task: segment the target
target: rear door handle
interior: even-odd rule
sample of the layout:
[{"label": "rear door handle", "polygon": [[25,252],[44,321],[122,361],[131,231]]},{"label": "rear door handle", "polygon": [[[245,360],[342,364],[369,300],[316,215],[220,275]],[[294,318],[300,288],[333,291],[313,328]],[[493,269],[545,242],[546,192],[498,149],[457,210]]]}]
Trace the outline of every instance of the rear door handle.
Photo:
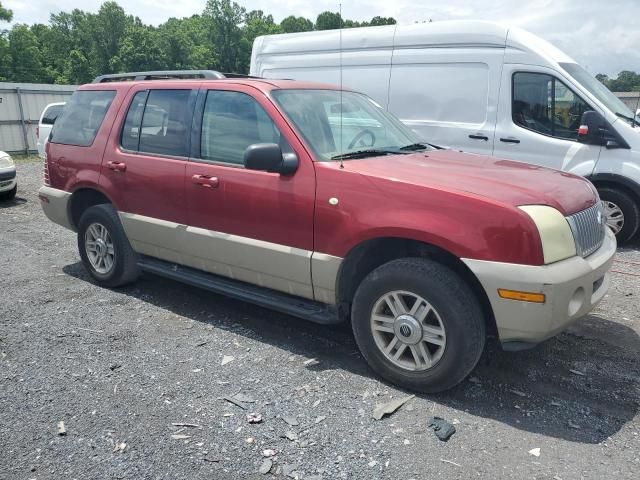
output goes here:
[{"label": "rear door handle", "polygon": [[122,172],[126,171],[126,164],[121,162],[111,161],[110,160],[107,164],[109,169],[113,170],[114,171],[118,171]]},{"label": "rear door handle", "polygon": [[468,137],[471,139],[477,140],[481,140],[488,141],[489,140],[488,136],[481,134],[470,134]]},{"label": "rear door handle", "polygon": [[208,188],[217,188],[219,185],[219,181],[217,177],[209,176],[207,175],[196,174],[192,176],[192,181],[194,184],[202,186]]},{"label": "rear door handle", "polygon": [[520,140],[513,137],[509,137],[505,138],[500,138],[500,140],[501,142],[519,144],[520,142]]}]

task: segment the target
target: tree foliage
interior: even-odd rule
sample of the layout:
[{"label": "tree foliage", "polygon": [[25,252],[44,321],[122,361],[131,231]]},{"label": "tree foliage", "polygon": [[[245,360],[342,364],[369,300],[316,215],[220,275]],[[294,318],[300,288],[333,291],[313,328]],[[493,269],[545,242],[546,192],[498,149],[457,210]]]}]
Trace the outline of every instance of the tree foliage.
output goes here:
[{"label": "tree foliage", "polygon": [[596,78],[613,92],[625,92],[640,91],[640,74],[633,71],[624,70],[618,74],[617,78],[610,78],[604,74],[600,74],[596,75]]},{"label": "tree foliage", "polygon": [[[0,80],[10,81],[81,84],[89,82],[98,75],[117,72],[154,70],[211,69],[227,72],[248,73],[252,46],[256,38],[263,35],[366,26],[395,24],[395,19],[376,16],[369,21],[359,22],[341,18],[337,12],[322,12],[314,22],[304,17],[289,16],[276,24],[273,16],[260,10],[247,11],[243,6],[232,0],[208,0],[201,14],[183,18],[171,18],[157,26],[147,25],[138,18],[129,14],[115,1],[105,1],[96,14],[78,9],[51,14],[48,24],[16,24],[9,30],[0,31]],[[11,21],[13,13],[0,5],[0,21]]]}]

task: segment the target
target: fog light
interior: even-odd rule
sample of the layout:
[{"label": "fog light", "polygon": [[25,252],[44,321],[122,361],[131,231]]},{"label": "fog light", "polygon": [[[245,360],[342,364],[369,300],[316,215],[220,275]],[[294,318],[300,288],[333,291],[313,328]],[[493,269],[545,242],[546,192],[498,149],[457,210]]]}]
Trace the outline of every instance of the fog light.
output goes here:
[{"label": "fog light", "polygon": [[529,302],[536,303],[545,303],[545,294],[539,293],[519,291],[504,289],[498,289],[498,295],[502,298],[519,301]]}]

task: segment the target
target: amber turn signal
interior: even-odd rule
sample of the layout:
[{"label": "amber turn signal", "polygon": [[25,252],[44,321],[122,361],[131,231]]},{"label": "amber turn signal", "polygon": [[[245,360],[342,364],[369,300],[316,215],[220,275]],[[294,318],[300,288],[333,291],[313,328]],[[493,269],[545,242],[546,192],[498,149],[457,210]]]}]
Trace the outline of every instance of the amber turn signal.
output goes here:
[{"label": "amber turn signal", "polygon": [[502,298],[513,300],[529,302],[536,303],[545,303],[545,294],[539,293],[527,292],[510,290],[506,289],[498,289],[498,295]]}]

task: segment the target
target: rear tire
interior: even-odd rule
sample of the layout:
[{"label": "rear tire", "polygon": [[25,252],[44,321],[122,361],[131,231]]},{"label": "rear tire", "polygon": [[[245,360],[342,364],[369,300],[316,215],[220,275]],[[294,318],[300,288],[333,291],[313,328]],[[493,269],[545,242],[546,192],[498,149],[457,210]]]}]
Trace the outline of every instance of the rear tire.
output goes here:
[{"label": "rear tire", "polygon": [[16,184],[13,189],[5,192],[0,193],[0,200],[5,201],[11,200],[14,199],[17,193],[17,184]]},{"label": "rear tire", "polygon": [[483,351],[485,342],[485,322],[479,301],[466,283],[454,271],[443,265],[423,258],[406,258],[389,262],[377,268],[364,279],[355,294],[352,310],[352,325],[355,338],[360,350],[370,366],[377,374],[395,384],[415,391],[431,393],[447,390],[462,381],[475,367]]},{"label": "rear tire", "polygon": [[138,256],[133,250],[127,238],[116,211],[111,204],[104,204],[90,207],[81,215],[78,228],[78,247],[83,264],[90,274],[99,285],[112,288],[122,286],[136,280],[140,273],[137,263]]},{"label": "rear tire", "polygon": [[602,187],[597,189],[604,207],[606,221],[616,236],[618,243],[623,243],[628,241],[634,237],[638,231],[640,224],[640,208],[634,198],[625,191],[610,187]]}]

